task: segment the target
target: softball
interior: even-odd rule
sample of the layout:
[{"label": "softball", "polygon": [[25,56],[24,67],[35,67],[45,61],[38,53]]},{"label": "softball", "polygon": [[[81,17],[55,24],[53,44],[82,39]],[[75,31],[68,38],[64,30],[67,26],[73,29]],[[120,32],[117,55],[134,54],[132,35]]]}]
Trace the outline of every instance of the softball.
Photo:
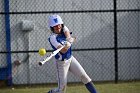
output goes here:
[{"label": "softball", "polygon": [[44,48],[40,48],[38,53],[39,53],[40,56],[44,56],[46,54],[46,50]]}]

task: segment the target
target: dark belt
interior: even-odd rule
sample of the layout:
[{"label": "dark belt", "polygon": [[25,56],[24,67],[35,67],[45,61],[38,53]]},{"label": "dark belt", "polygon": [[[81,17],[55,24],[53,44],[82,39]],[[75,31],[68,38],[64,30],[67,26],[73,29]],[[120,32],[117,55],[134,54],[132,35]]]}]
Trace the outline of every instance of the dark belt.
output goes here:
[{"label": "dark belt", "polygon": [[71,58],[71,55],[69,58],[65,58],[60,61],[65,61]]}]

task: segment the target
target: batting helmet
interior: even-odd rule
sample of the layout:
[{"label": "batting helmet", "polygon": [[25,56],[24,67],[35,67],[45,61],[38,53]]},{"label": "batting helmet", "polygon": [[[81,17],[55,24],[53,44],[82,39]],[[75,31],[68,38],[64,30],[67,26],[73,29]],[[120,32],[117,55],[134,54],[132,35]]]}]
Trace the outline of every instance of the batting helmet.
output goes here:
[{"label": "batting helmet", "polygon": [[59,24],[63,24],[63,22],[60,16],[58,15],[53,15],[49,17],[49,27],[53,27]]}]

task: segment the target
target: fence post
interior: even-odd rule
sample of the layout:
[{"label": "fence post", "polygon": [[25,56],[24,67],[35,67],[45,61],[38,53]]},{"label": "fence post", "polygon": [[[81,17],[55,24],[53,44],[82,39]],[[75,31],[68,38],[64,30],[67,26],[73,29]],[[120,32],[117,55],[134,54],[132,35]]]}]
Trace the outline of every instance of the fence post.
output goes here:
[{"label": "fence post", "polygon": [[115,83],[118,83],[118,47],[117,34],[117,0],[114,0],[114,52],[115,66]]},{"label": "fence post", "polygon": [[11,39],[10,34],[10,21],[9,8],[9,0],[4,0],[4,4],[5,16],[5,24],[6,38],[6,43],[7,57],[7,69],[8,67],[7,74],[7,81],[8,79],[7,85],[10,86],[12,85],[12,71],[11,58],[11,41],[10,37]]}]

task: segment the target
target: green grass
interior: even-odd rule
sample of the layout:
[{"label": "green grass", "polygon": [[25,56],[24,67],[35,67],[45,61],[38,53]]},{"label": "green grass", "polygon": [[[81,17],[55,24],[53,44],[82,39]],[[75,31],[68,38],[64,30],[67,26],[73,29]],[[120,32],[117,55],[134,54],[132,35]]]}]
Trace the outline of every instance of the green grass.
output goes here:
[{"label": "green grass", "polygon": [[97,89],[99,90],[99,93],[140,93],[140,82],[135,83],[137,82],[133,83],[127,83],[113,84],[109,84],[97,85]]},{"label": "green grass", "polygon": [[[140,93],[140,82],[130,82],[132,83],[128,82],[130,83],[126,83],[112,84],[108,83],[110,84],[105,83],[107,84],[95,84],[96,86],[97,91],[98,89],[98,93]],[[28,87],[14,87],[14,89],[10,88],[4,88],[0,89],[0,93],[47,93],[48,90],[52,88],[52,86],[50,87],[43,85],[42,86]],[[69,85],[67,88],[67,92],[65,93],[89,93],[85,87],[83,86],[85,85],[81,85],[75,84],[75,86],[73,85]]]}]

